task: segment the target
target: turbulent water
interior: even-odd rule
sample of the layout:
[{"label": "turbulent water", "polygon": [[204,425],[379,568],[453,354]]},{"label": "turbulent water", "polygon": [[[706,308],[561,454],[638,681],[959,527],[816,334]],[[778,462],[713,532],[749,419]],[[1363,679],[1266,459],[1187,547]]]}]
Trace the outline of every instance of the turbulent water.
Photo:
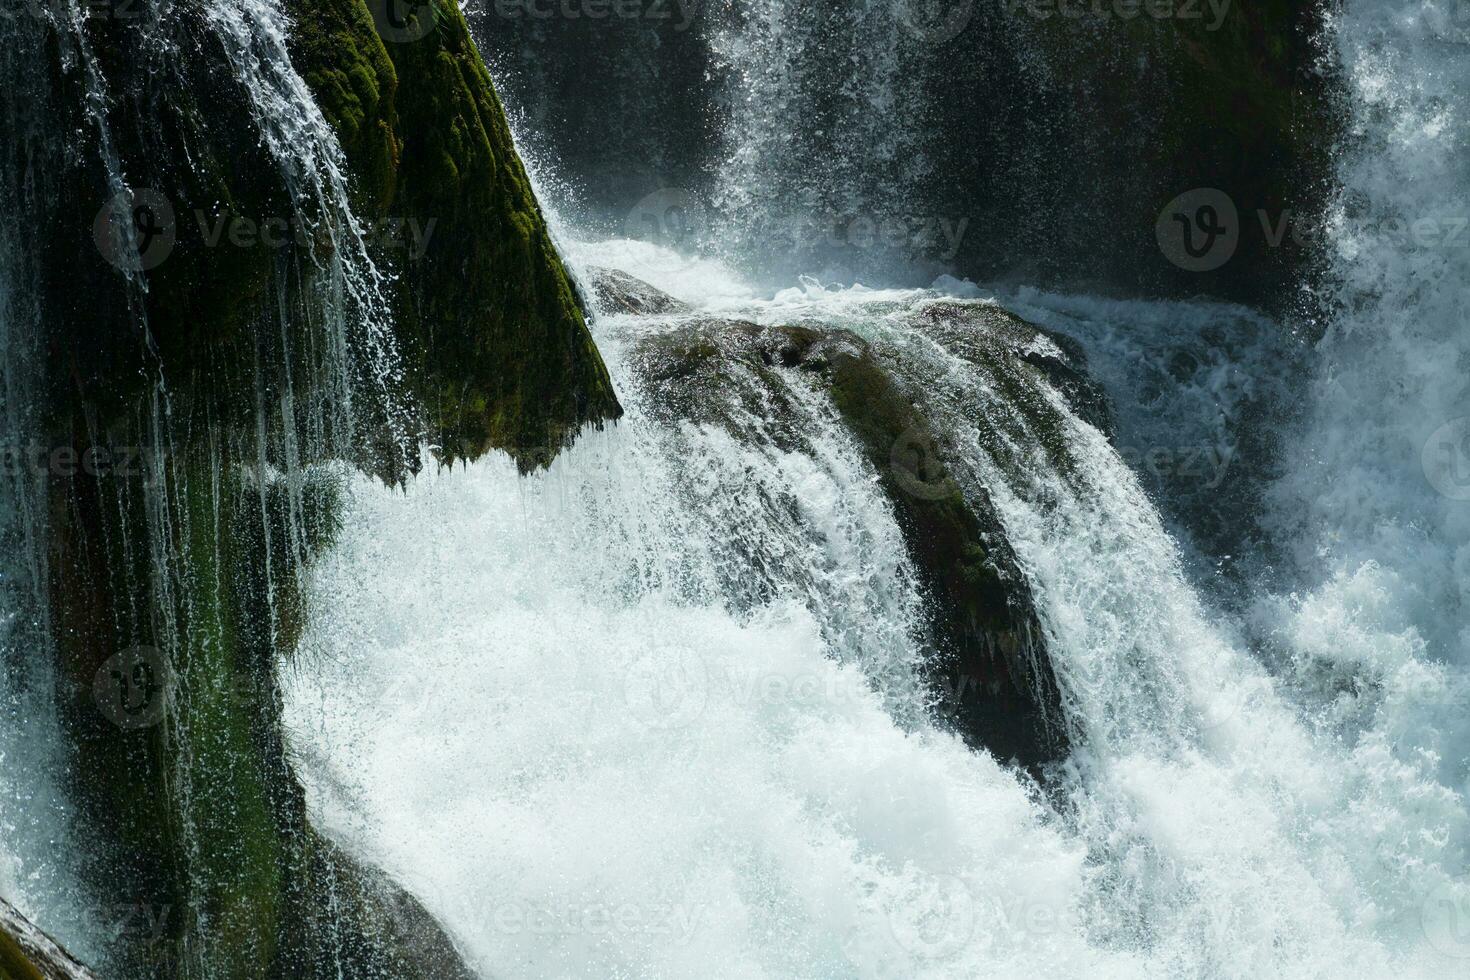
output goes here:
[{"label": "turbulent water", "polygon": [[[1470,287],[1470,24],[1449,4],[1348,0],[1332,31],[1352,97],[1339,203],[1331,217],[1333,326],[1315,345],[1250,310],[1214,304],[1125,302],[942,280],[911,290],[825,284],[787,269],[790,289],[763,292],[722,264],[634,241],[564,243],[575,265],[622,268],[713,316],[842,327],[894,351],[956,452],[951,474],[965,494],[992,500],[1037,599],[1074,748],[1041,786],[927,719],[919,678],[925,598],[877,474],[816,388],[788,392],[805,448],[780,449],[752,416],[742,432],[664,421],[637,394],[634,346],[686,317],[599,316],[596,335],[629,414],[527,479],[507,457],[421,476],[402,492],[354,479],[343,538],[311,572],[311,628],[282,674],[292,749],[318,825],[417,894],[486,977],[1454,976],[1470,962],[1470,712],[1464,585],[1470,576],[1470,424],[1465,407]],[[1026,382],[1063,419],[1064,464],[995,391],[1003,386],[944,337],[906,329],[902,314],[941,298],[1000,304],[1080,341],[1113,402],[1117,431],[1110,441],[1039,379]],[[802,58],[804,32],[783,30],[783,3],[763,2],[718,42],[723,56],[752,63],[721,200],[735,212],[808,191],[779,151],[779,128],[809,92],[782,67]],[[305,96],[274,51],[281,30],[268,5],[222,5],[212,22],[264,97],[254,114],[307,130],[262,126],[299,196],[344,213],[340,174],[318,114],[284,111]],[[826,193],[876,200],[920,176],[883,119],[910,110],[897,49],[853,42],[862,79],[825,105],[823,121],[851,133]],[[8,774],[47,770],[46,739],[17,737],[28,678],[8,678],[0,722],[0,827],[19,844],[0,850],[0,891],[46,909],[56,887],[33,870],[52,790],[38,780],[12,794]],[[4,568],[0,643],[25,643],[23,569]],[[333,278],[336,308],[374,309],[372,270],[360,264]],[[23,432],[20,360],[5,360],[6,435]],[[977,422],[1000,414],[1029,438],[998,448]],[[0,277],[0,338],[19,314],[20,292]],[[36,515],[4,513],[0,531],[18,535]]]},{"label": "turbulent water", "polygon": [[[577,261],[625,268],[709,312],[772,323],[819,320],[901,348],[927,381],[925,406],[963,448],[954,474],[968,492],[989,491],[1036,593],[1077,747],[1048,792],[883,700],[912,649],[914,596],[894,519],[831,412],[810,405],[811,453],[757,452],[717,430],[659,425],[635,399],[618,430],[587,440],[542,476],[521,481],[506,460],[422,480],[402,498],[359,485],[351,534],[318,574],[313,654],[291,682],[291,715],[318,811],[336,832],[410,882],[485,971],[528,976],[1189,976],[1450,975],[1466,959],[1464,653],[1458,615],[1466,516],[1438,452],[1464,452],[1464,432],[1435,433],[1463,402],[1465,252],[1405,247],[1374,223],[1399,214],[1447,221],[1466,212],[1464,25],[1437,11],[1360,0],[1335,25],[1360,137],[1344,158],[1342,204],[1332,231],[1344,316],[1316,349],[1246,309],[1196,304],[1131,304],[1008,290],[1005,304],[1083,341],[1119,415],[1116,444],[1066,411],[1075,471],[1063,473],[1041,453],[996,459],[973,420],[1000,410],[985,374],[937,342],[898,330],[890,315],[941,295],[994,296],[953,280],[910,291],[803,286],[764,299],[718,265],[627,242],[577,248]],[[753,609],[733,600],[721,572],[731,534],[771,560],[786,588]],[[626,390],[628,338],[669,326],[655,319],[603,317],[598,339]],[[732,159],[735,193],[758,198],[768,144],[755,136]],[[760,496],[791,502],[775,514],[748,505]],[[755,39],[770,48],[779,3]],[[1215,575],[1246,581],[1246,602]]]}]

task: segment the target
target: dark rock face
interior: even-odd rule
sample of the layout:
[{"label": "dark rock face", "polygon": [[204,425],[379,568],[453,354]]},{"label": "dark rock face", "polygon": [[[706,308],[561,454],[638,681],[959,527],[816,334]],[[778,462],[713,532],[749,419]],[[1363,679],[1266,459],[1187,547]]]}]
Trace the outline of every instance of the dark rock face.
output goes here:
[{"label": "dark rock face", "polygon": [[590,269],[589,272],[598,307],[605,313],[633,315],[661,315],[687,313],[692,311],[688,305],[636,278],[618,270],[608,269]]},{"label": "dark rock face", "polygon": [[8,980],[95,980],[95,975],[57,944],[28,921],[10,904],[0,897],[0,976]]},{"label": "dark rock face", "polygon": [[[871,281],[864,264],[878,249],[847,237],[856,220],[939,218],[964,231],[953,249],[933,235],[920,254],[976,281],[1011,281],[1124,295],[1215,296],[1279,310],[1298,299],[1291,285],[1318,262],[1312,243],[1276,235],[1283,220],[1312,225],[1332,192],[1338,85],[1319,40],[1332,0],[1201,3],[1128,4],[1061,4],[1023,0],[927,5],[963,15],[962,30],[936,39],[906,29],[901,11],[926,4],[896,4],[857,15],[893,21],[868,27],[897,65],[892,104],[921,106],[883,120],[883,129],[911,128],[902,160],[923,156],[925,171],[899,183],[908,199],[896,208],[884,197],[840,204],[854,172],[894,164],[890,155],[850,160],[843,115],[831,110],[864,84],[863,67],[833,66],[843,42],[820,32],[847,35],[855,26],[847,9],[810,17],[797,4],[690,5],[697,13],[681,31],[677,21],[545,19],[498,16],[489,8],[473,22],[490,59],[505,68],[507,100],[528,118],[565,180],[585,189],[587,218],[618,234],[644,195],[675,187],[720,206],[719,168],[744,133],[723,131],[748,74],[782,76],[789,102],[768,95],[793,150],[753,193],[764,203],[785,195],[776,217],[788,235],[807,207],[832,212],[847,254],[821,255]],[[1222,190],[1239,211],[1238,239],[1233,256],[1217,268],[1199,272],[1174,265],[1155,239],[1165,205],[1196,187]],[[777,31],[809,30],[811,43],[782,48],[794,60],[784,66],[751,65],[760,45],[737,45],[732,58],[715,54],[720,36],[754,37],[768,16]],[[754,237],[769,249],[783,234],[762,227]],[[799,254],[798,270],[818,274],[826,266]],[[711,218],[740,229],[749,216],[734,213]],[[843,172],[844,186],[824,187],[823,176]]]},{"label": "dark rock face", "polygon": [[395,319],[420,397],[446,460],[473,459],[492,449],[507,450],[528,470],[544,464],[589,424],[598,425],[621,414],[607,372],[586,328],[584,311],[552,241],[515,146],[493,83],[456,3],[438,2],[424,7],[425,22],[381,39],[365,0],[291,0],[298,30],[293,35],[293,59],[339,133],[357,182],[358,205],[371,220],[388,220],[404,281],[394,304]]},{"label": "dark rock face", "polygon": [[[943,423],[926,412],[924,394],[905,381],[905,365],[849,331],[811,325],[773,326],[693,316],[638,340],[630,353],[636,376],[631,381],[666,420],[721,426],[740,438],[739,417],[758,414],[770,423],[765,430],[789,449],[803,448],[802,436],[783,392],[791,378],[806,379],[829,399],[874,469],[897,518],[929,602],[927,674],[937,710],[951,719],[972,745],[1034,768],[1064,756],[1067,742],[1057,688],[1029,586],[1006,539],[1001,523],[983,489],[965,489],[948,475],[952,464],[941,431]],[[1092,383],[1052,344],[1031,351],[1039,330],[996,308],[939,305],[920,312],[913,326],[918,331],[963,314],[965,328],[988,358],[998,353],[1024,371],[1040,360],[1039,369],[1090,412],[1107,411]],[[658,306],[656,289],[622,275],[599,274],[597,294],[618,309]],[[732,366],[763,380],[758,390],[736,383]]]}]

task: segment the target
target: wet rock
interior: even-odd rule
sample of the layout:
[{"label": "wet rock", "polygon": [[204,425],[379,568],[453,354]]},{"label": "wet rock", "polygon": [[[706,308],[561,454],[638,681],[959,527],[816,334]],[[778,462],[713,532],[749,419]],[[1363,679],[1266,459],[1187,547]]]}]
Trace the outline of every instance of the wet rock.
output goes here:
[{"label": "wet rock", "polygon": [[0,897],[0,978],[7,980],[95,980],[96,975],[30,922],[5,900]]},{"label": "wet rock", "polygon": [[610,314],[647,315],[661,315],[691,312],[691,307],[669,295],[619,270],[599,268],[586,269],[600,310]]},{"label": "wet rock", "polygon": [[[871,464],[894,511],[929,602],[927,675],[938,712],[950,718],[972,745],[984,747],[1000,758],[1035,768],[1064,755],[1067,746],[1057,687],[1030,589],[987,494],[980,488],[964,488],[950,476],[952,461],[940,422],[925,409],[925,393],[906,379],[902,360],[849,330],[811,324],[767,326],[694,314],[664,329],[644,333],[633,342],[631,358],[644,405],[666,421],[720,426],[738,438],[752,438],[746,419],[760,418],[760,436],[789,451],[811,450],[792,399],[796,384],[814,388],[829,400]],[[919,308],[909,325],[913,330],[963,329],[964,347],[972,356],[1003,360],[1012,369],[1053,375],[1093,412],[1097,393],[1066,352],[1035,328],[1000,309],[968,304],[963,307]]]}]

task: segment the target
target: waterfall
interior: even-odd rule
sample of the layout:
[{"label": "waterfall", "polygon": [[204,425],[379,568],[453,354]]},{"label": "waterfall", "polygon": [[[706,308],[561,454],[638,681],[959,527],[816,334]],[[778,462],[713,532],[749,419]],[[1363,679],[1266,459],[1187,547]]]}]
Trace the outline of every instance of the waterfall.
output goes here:
[{"label": "waterfall", "polygon": [[[627,269],[694,305],[688,314],[602,317],[598,336],[630,410],[624,426],[572,451],[544,475],[520,482],[504,460],[423,481],[402,498],[359,484],[347,538],[313,582],[315,625],[287,701],[315,810],[344,839],[408,880],[483,969],[534,975],[1018,976],[1445,975],[1466,952],[1455,931],[1470,831],[1453,709],[1461,702],[1450,591],[1464,575],[1452,544],[1464,518],[1442,491],[1455,474],[1424,440],[1453,416],[1462,351],[1463,255],[1364,237],[1356,224],[1412,208],[1445,224],[1464,208],[1459,48],[1464,30],[1432,5],[1408,12],[1351,2],[1333,28],[1355,97],[1356,131],[1332,232],[1344,315],[1316,348],[1255,313],[1227,305],[1126,303],[1013,290],[1002,301],[1083,341],[1119,406],[1116,442],[1074,413],[1057,390],[963,357],[963,334],[916,330],[895,312],[990,295],[949,279],[928,290],[803,287],[765,294],[714,261],[671,257],[645,242],[576,245],[578,261]],[[637,397],[637,336],[673,329],[682,318],[840,326],[884,348],[955,442],[954,476],[966,496],[993,500],[1037,599],[1075,748],[1040,787],[914,713],[910,697],[916,595],[891,510],[860,490],[874,478],[821,398],[800,402],[801,448],[755,451],[723,429],[658,419]],[[783,143],[782,115],[807,108],[839,128],[871,94],[823,81],[808,41],[833,25],[787,22],[785,4],[755,4],[716,47],[743,70],[724,181],[731,213],[767,215],[850,188],[849,206],[888,177],[867,172],[905,138],[830,134],[823,167],[802,144]],[[1225,465],[1271,421],[1282,423],[1276,454],[1229,503],[1149,475],[1123,449],[1183,438]],[[1320,543],[1279,517],[1306,498],[1315,528],[1331,520],[1326,585],[1313,594],[1276,598],[1267,537],[1304,541],[1292,574],[1310,578]],[[1233,573],[1255,592],[1222,604],[1197,564],[1228,545],[1250,549]],[[732,547],[772,559],[755,590],[728,574]],[[1308,361],[1318,377],[1300,431],[1287,427]],[[1394,496],[1349,501],[1321,490],[1327,474],[1335,487],[1392,486]],[[468,546],[449,555],[423,527],[453,526]],[[1046,405],[1058,427],[1044,429],[1019,403]],[[997,442],[976,420],[1000,418],[1013,437]],[[831,169],[864,173],[829,185],[810,174]],[[1423,380],[1409,404],[1402,377]]]},{"label": "waterfall", "polygon": [[[0,101],[9,175],[0,187],[0,203],[11,220],[0,234],[0,422],[7,467],[0,502],[0,664],[0,892],[74,952],[113,975],[206,975],[237,936],[217,896],[233,887],[264,902],[262,879],[278,872],[245,853],[270,804],[239,790],[255,776],[223,690],[253,669],[246,646],[285,630],[289,584],[319,523],[319,480],[307,466],[326,457],[363,459],[368,436],[402,468],[408,413],[399,400],[401,366],[388,328],[387,277],[370,258],[365,229],[351,209],[343,150],[286,52],[287,21],[276,3],[249,0],[192,5],[158,0],[117,19],[89,17],[82,3],[40,5],[4,19],[6,95]],[[185,365],[160,354],[167,342],[176,357],[194,338],[164,337],[148,311],[153,282],[145,262],[117,261],[95,282],[104,299],[88,336],[69,347],[70,305],[45,292],[62,282],[81,292],[99,255],[58,256],[49,236],[94,246],[76,216],[100,203],[168,200],[154,181],[187,180],[208,166],[211,117],[197,111],[214,85],[241,99],[221,110],[272,167],[297,241],[264,264],[269,281],[258,298],[228,296],[250,328],[238,364]],[[157,724],[141,731],[110,726],[97,711],[109,664],[146,648],[166,677]],[[144,472],[132,476],[58,475],[25,455],[36,442],[59,439],[135,454]],[[118,357],[97,385],[133,396],[112,419],[57,407],[69,388],[86,384],[87,358]],[[130,202],[127,221],[96,222],[102,259],[137,253]],[[263,540],[263,583],[230,580],[232,561]],[[187,132],[197,160],[161,160],[157,148],[172,126]],[[228,623],[231,600],[245,605],[260,594],[267,608],[242,614],[249,626]],[[243,724],[269,726],[270,698]],[[134,821],[148,824],[149,840],[123,833]],[[237,181],[250,180],[249,162],[231,161]],[[93,611],[88,588],[112,607]],[[154,918],[139,932],[138,912]]]},{"label": "waterfall", "polygon": [[[36,394],[42,380],[43,332],[35,281],[39,273],[25,237],[36,228],[51,186],[46,161],[51,138],[42,124],[50,105],[44,87],[32,82],[42,40],[26,21],[8,17],[0,26],[0,79],[13,96],[0,100],[0,133],[5,134],[5,169],[20,179],[0,182],[0,210],[9,218],[0,227],[0,448],[4,466],[0,476],[0,893],[38,921],[78,922],[87,901],[77,886],[71,816],[61,782],[67,765],[52,695],[58,684],[47,622],[45,537],[48,522],[45,467],[33,462],[40,435]],[[94,948],[77,935],[79,953]]]},{"label": "waterfall", "polygon": [[[1319,366],[1297,474],[1282,487],[1281,512],[1300,514],[1302,527],[1289,529],[1301,540],[1303,563],[1324,566],[1332,581],[1319,597],[1328,604],[1365,602],[1388,614],[1375,625],[1344,607],[1340,627],[1361,630],[1359,641],[1325,658],[1362,659],[1362,665],[1394,670],[1397,651],[1470,667],[1470,653],[1461,624],[1466,603],[1463,543],[1470,529],[1466,484],[1466,415],[1470,410],[1464,371],[1470,347],[1465,325],[1470,308],[1470,154],[1466,154],[1470,109],[1470,23],[1463,6],[1452,3],[1393,4],[1364,0],[1345,6],[1334,31],[1352,94],[1351,144],[1342,163],[1342,188],[1327,229],[1334,256],[1340,314],[1318,348]],[[1382,643],[1383,659],[1366,648]]]},{"label": "waterfall", "polygon": [[773,265],[819,262],[832,266],[807,269],[847,282],[911,258],[910,241],[891,244],[879,258],[867,253],[884,226],[927,218],[921,195],[926,173],[922,60],[925,39],[907,25],[908,4],[867,1],[819,12],[787,0],[761,0],[731,7],[727,19],[713,28],[712,48],[727,81],[724,158],[717,173],[710,235],[725,258],[769,275]]},{"label": "waterfall", "polygon": [[[375,263],[340,144],[288,54],[289,22],[275,0],[157,1],[127,51],[150,69],[145,99],[120,89],[91,43],[80,0],[65,0],[43,19],[78,102],[64,142],[45,123],[56,107],[28,80],[50,50],[39,21],[0,19],[1,151],[0,212],[30,220],[61,182],[42,161],[83,159],[110,195],[138,192],[155,169],[131,141],[140,113],[165,110],[184,36],[219,49],[245,127],[306,236],[271,268],[264,299],[249,318],[248,424],[197,442],[174,387],[151,359],[130,424],[156,470],[148,487],[101,490],[97,506],[140,517],[108,628],[151,631],[184,682],[160,736],[187,887],[255,893],[249,860],[219,841],[260,815],[237,805],[218,678],[241,670],[222,628],[226,537],[247,530],[263,564],[263,665],[282,728],[281,768],[300,778],[312,829],[413,893],[483,977],[1450,977],[1470,962],[1470,627],[1470,399],[1470,22],[1451,0],[1344,0],[1327,25],[1346,89],[1337,194],[1325,224],[1324,337],[1225,302],[1126,300],[952,279],[902,235],[883,248],[853,241],[934,216],[929,90],[956,5],[861,2],[819,16],[788,0],[707,5],[701,29],[716,57],[722,132],[706,213],[688,211],[699,187],[659,190],[655,241],[601,240],[551,200],[552,226],[595,313],[595,335],[627,415],[528,476],[503,453],[392,484],[351,470],[371,438],[387,439],[396,477],[434,448],[416,444],[389,312],[393,275]],[[994,517],[1041,634],[1023,647],[1053,673],[1066,753],[1031,765],[966,741],[933,688],[935,597],[896,495],[815,362],[742,362],[708,336],[802,329],[870,355],[945,438],[941,494]],[[0,894],[87,960],[124,976],[148,974],[97,922],[96,867],[128,877],[129,855],[84,839],[62,702],[48,578],[60,496],[47,475],[14,465],[0,473]],[[0,228],[0,450],[23,449],[44,427],[47,269],[19,219]],[[235,950],[227,921],[191,905],[177,972],[200,976]],[[1107,419],[1034,362],[1065,361],[1076,344],[1112,402]],[[307,567],[313,478],[341,493],[341,534]],[[635,315],[596,297],[607,268],[648,280],[651,310]],[[124,269],[118,292],[145,351],[156,354],[144,274]],[[994,341],[978,323],[1003,307],[1047,328]],[[699,388],[695,356],[713,358],[720,384]],[[667,407],[679,384],[707,416]],[[288,617],[301,635],[290,651],[274,639]]]},{"label": "waterfall", "polygon": [[[992,497],[1037,595],[1076,748],[1045,792],[892,702],[917,651],[893,626],[900,606],[873,590],[907,574],[891,511],[866,494],[844,430],[818,403],[801,410],[808,448],[759,457],[720,429],[662,423],[632,394],[637,336],[669,330],[680,317],[604,317],[599,338],[630,409],[624,427],[577,449],[527,484],[503,461],[421,482],[404,499],[360,484],[348,538],[313,583],[315,625],[287,698],[316,813],[343,839],[404,877],[487,973],[513,962],[523,975],[682,975],[714,961],[719,975],[1006,976],[1022,975],[1303,976],[1338,971],[1435,977],[1447,962],[1420,920],[1453,871],[1438,840],[1470,831],[1456,797],[1382,755],[1334,743],[1253,654],[1245,635],[1201,600],[1144,488],[1106,438],[1041,381],[1027,395],[999,395],[1017,382],[962,356],[963,334],[913,330],[898,313],[943,299],[933,291],[828,290],[812,285],[738,306],[744,319],[841,325],[890,350],[960,449],[954,475],[967,493]],[[768,594],[741,597],[726,573],[731,533],[753,555],[775,557]],[[1037,452],[1056,441],[1016,400],[1042,399],[1063,422],[1061,455]],[[848,626],[824,593],[832,581],[846,582],[846,607],[875,616]],[[453,525],[468,547],[449,555],[423,528]],[[1000,415],[1015,439],[996,444],[974,421]],[[1412,813],[1397,806],[1403,792],[1420,799]],[[705,276],[686,269],[685,294]]]}]

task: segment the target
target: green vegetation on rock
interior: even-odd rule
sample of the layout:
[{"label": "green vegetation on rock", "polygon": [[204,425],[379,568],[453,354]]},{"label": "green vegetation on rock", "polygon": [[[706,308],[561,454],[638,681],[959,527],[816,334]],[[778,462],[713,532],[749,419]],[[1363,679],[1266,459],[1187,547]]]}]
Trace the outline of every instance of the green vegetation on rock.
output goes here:
[{"label": "green vegetation on rock", "polygon": [[492,449],[506,450],[527,470],[550,461],[586,424],[599,425],[622,414],[608,375],[587,328],[585,311],[559,256],[517,151],[493,84],[457,6],[441,1],[432,7],[434,25],[407,31],[412,39],[384,41],[374,33],[372,16],[364,0],[293,0],[293,56],[339,134],[357,182],[356,197],[368,216],[400,229],[384,257],[400,274],[394,312],[417,392],[445,460],[475,458]]}]

